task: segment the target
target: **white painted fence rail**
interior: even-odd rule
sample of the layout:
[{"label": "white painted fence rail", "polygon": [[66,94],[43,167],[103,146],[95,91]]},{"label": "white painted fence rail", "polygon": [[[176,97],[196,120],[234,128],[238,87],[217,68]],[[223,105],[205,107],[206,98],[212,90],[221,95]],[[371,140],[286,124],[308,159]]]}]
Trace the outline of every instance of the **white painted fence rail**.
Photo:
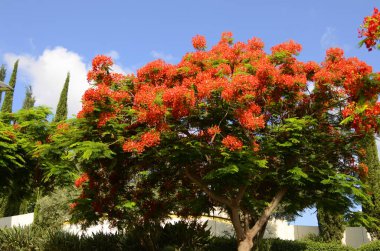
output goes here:
[{"label": "white painted fence rail", "polygon": [[[290,225],[288,222],[279,220],[273,220],[268,223],[264,237],[265,238],[278,238],[286,240],[297,240],[302,239],[311,234],[318,234],[318,227],[314,226],[308,226]],[[354,247],[358,247],[363,244],[371,241],[370,237],[365,228],[361,227],[346,227],[342,241],[343,244]],[[232,226],[229,222],[218,217],[203,217],[199,220],[202,222],[208,221],[208,226],[212,234],[218,236],[223,235],[226,233],[232,234],[234,232]],[[33,221],[33,213],[1,218],[0,219],[0,228],[30,225]],[[86,231],[82,231],[79,226],[66,224],[63,228],[67,231],[78,234],[90,234],[100,232],[114,233],[118,230],[114,228],[110,228],[108,222],[88,228]],[[178,218],[174,217],[168,222],[175,222],[179,220]]]}]

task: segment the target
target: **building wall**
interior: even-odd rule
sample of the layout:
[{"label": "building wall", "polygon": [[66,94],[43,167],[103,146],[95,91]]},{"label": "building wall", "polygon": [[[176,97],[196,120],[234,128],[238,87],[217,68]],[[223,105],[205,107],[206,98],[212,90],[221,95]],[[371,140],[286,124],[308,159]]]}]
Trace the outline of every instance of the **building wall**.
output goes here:
[{"label": "building wall", "polygon": [[[278,238],[288,240],[299,240],[304,238],[311,234],[318,235],[318,227],[314,226],[306,226],[290,225],[288,222],[279,220],[273,220],[268,223],[264,237],[265,238]],[[370,237],[365,228],[361,227],[347,227],[343,235],[342,243],[356,248],[365,243],[370,242]],[[228,234],[233,235],[234,231],[232,225],[225,219],[218,217],[203,217],[199,220],[204,223],[206,220],[212,234],[218,236],[222,236]],[[63,228],[67,231],[79,234],[90,234],[100,232],[114,233],[118,230],[114,228],[110,228],[108,222],[103,222],[105,223],[90,227],[90,228],[85,231],[81,230],[80,226],[65,224]],[[1,218],[0,219],[0,228],[30,225],[33,221],[33,213]],[[169,222],[174,222],[179,221],[179,218],[173,216]]]}]

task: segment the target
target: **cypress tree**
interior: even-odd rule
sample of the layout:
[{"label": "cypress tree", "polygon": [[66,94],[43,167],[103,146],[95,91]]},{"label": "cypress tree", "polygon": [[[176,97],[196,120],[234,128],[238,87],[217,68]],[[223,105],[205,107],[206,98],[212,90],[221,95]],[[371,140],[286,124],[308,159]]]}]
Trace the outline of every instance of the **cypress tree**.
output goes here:
[{"label": "cypress tree", "polygon": [[19,61],[17,60],[14,65],[13,71],[9,82],[9,86],[13,88],[13,89],[6,92],[5,96],[4,101],[1,108],[1,112],[7,113],[11,113],[12,112],[12,108],[14,92],[15,87],[16,83],[16,78],[17,74],[18,64]]},{"label": "cypress tree", "polygon": [[34,97],[32,92],[32,88],[30,85],[26,87],[26,92],[22,107],[22,109],[29,109],[34,107],[35,101],[35,97]]},{"label": "cypress tree", "polygon": [[[376,136],[372,135],[367,137],[363,140],[363,147],[365,150],[365,156],[360,160],[368,166],[368,176],[363,178],[364,183],[368,186],[368,192],[371,196],[372,204],[364,203],[362,204],[363,212],[367,213],[370,216],[380,220],[380,166],[377,147],[375,137]],[[370,234],[373,239],[380,239],[380,227],[376,224],[370,225],[372,226],[367,226],[367,230]]]},{"label": "cypress tree", "polygon": [[323,241],[328,242],[341,242],[345,228],[344,223],[344,219],[343,214],[332,209],[321,205],[317,205],[317,216],[319,232],[319,235]]},{"label": "cypress tree", "polygon": [[0,81],[4,81],[6,76],[6,69],[4,65],[1,65],[0,70]]},{"label": "cypress tree", "polygon": [[57,122],[62,121],[67,119],[67,112],[68,114],[67,107],[67,98],[69,85],[70,77],[70,73],[67,73],[67,75],[63,88],[61,92],[59,101],[57,106],[56,113],[54,118],[54,122]]},{"label": "cypress tree", "polygon": [[[6,69],[4,65],[3,64],[0,68],[0,81],[3,81],[4,82],[6,75]],[[1,105],[2,95],[2,91],[0,91],[0,103]]]}]

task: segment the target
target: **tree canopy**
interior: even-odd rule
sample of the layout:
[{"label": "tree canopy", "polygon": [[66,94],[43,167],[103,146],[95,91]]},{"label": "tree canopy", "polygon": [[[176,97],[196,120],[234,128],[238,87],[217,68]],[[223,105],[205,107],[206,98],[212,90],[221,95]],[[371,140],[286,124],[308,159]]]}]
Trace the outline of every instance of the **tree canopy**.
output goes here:
[{"label": "tree canopy", "polygon": [[[234,44],[231,32],[225,32],[215,46],[206,51],[206,39],[199,35],[193,38],[194,52],[187,53],[176,66],[157,59],[138,69],[137,75],[123,75],[111,72],[112,59],[101,55],[94,58],[88,77],[93,86],[84,93],[82,110],[78,114],[78,120],[62,127],[77,129],[76,140],[65,154],[65,158],[74,161],[84,172],[75,185],[82,190],[82,194],[72,206],[77,218],[95,221],[105,216],[117,223],[133,218],[143,222],[164,217],[173,212],[182,215],[198,215],[209,212],[216,205],[229,214],[239,242],[239,250],[248,250],[253,244],[252,240],[263,227],[280,202],[289,210],[297,211],[316,202],[348,206],[356,199],[367,200],[359,176],[367,176],[368,166],[358,162],[358,142],[364,135],[378,130],[378,118],[380,105],[377,101],[380,85],[378,75],[372,73],[372,68],[356,58],[346,58],[342,50],[337,48],[328,49],[323,63],[298,61],[296,57],[301,51],[301,46],[292,40],[272,47],[268,55],[264,50],[264,43],[258,38]],[[335,201],[324,199],[325,193],[339,195]]]}]

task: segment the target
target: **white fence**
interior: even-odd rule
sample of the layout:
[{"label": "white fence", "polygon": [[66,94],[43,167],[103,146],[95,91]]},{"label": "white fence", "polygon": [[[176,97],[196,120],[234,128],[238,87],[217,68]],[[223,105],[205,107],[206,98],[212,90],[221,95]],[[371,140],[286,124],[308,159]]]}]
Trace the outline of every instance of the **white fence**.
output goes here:
[{"label": "white fence", "polygon": [[[318,234],[318,227],[314,226],[307,226],[289,225],[289,222],[278,220],[273,220],[269,222],[264,235],[264,238],[278,238],[288,240],[298,240],[306,237],[310,234]],[[346,227],[342,241],[343,244],[357,248],[364,243],[370,242],[370,237],[364,227]],[[217,235],[223,235],[226,233],[232,234],[234,232],[232,226],[229,222],[218,217],[203,217],[199,220],[203,222],[208,221],[208,226],[212,234]],[[33,221],[33,213],[26,214],[9,217],[0,218],[0,228],[9,227],[30,225]],[[116,232],[116,229],[110,228],[108,223],[103,224],[92,227],[83,232],[78,225],[64,225],[64,230],[79,234],[89,234],[99,232]],[[178,218],[173,217],[172,222],[178,221]]]},{"label": "white fence", "polygon": [[28,214],[24,214],[15,216],[0,218],[0,228],[9,227],[24,226],[32,224],[34,216],[33,212]]}]

